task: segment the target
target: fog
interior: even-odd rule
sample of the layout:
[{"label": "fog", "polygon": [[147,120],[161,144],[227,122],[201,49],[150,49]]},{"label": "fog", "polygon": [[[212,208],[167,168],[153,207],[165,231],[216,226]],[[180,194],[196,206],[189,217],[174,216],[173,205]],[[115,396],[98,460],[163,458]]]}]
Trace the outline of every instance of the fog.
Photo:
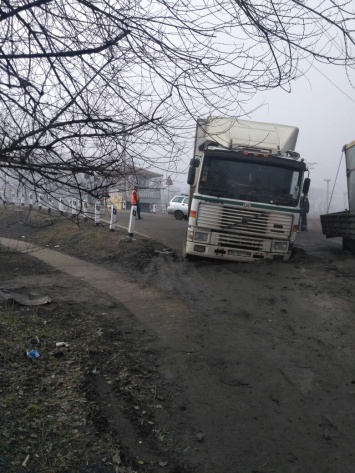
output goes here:
[{"label": "fog", "polygon": [[299,135],[296,150],[309,165],[311,181],[310,199],[313,203],[313,210],[323,214],[326,210],[327,190],[327,180],[329,180],[329,188],[330,212],[343,210],[348,206],[344,195],[347,191],[345,158],[342,154],[343,145],[355,140],[354,110],[355,98],[355,91],[349,83],[349,78],[355,84],[355,75],[347,77],[345,68],[318,64],[308,72],[307,77],[303,77],[294,83],[289,93],[280,89],[257,95],[253,103],[264,100],[264,104],[250,116],[250,119],[291,125],[299,127]]}]

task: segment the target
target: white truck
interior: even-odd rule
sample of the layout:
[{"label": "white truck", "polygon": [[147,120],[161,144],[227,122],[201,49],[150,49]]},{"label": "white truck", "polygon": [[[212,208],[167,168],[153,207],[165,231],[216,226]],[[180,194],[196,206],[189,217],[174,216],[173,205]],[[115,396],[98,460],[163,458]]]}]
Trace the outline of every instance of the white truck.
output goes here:
[{"label": "white truck", "polygon": [[350,143],[343,146],[343,152],[345,153],[346,165],[347,184],[348,196],[348,210],[329,214],[325,214],[320,216],[322,228],[322,233],[326,235],[327,238],[337,237],[341,237],[343,242],[343,249],[348,250],[355,254],[355,140]]},{"label": "white truck", "polygon": [[298,231],[300,211],[299,205],[301,193],[308,194],[311,179],[303,177],[307,169],[304,160],[294,151],[298,135],[298,128],[283,125],[227,118],[198,119],[196,129],[194,155],[190,163],[188,182],[190,186],[189,221],[183,251],[185,257],[200,256],[210,258],[238,261],[250,261],[264,259],[277,259],[286,261],[290,258],[295,237]]}]

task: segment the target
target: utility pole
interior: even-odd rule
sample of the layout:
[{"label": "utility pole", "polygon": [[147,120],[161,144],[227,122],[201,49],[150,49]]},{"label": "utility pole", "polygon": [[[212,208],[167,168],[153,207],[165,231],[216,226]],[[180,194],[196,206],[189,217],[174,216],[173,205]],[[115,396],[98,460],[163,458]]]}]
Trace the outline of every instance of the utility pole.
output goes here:
[{"label": "utility pole", "polygon": [[343,193],[344,203],[344,209],[346,210],[348,209],[348,205],[347,192],[345,192]]},{"label": "utility pole", "polygon": [[326,213],[328,213],[329,209],[329,184],[331,180],[332,179],[325,179],[323,180],[327,183],[326,198]]}]

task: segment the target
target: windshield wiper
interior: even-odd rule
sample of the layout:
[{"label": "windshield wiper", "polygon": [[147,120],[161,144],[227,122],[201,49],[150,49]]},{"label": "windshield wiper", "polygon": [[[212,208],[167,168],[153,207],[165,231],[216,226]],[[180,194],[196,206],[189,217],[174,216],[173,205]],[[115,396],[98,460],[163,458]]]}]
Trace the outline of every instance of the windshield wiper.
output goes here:
[{"label": "windshield wiper", "polygon": [[276,205],[280,205],[285,202],[290,204],[294,202],[295,199],[290,195],[292,194],[281,194],[270,189],[266,188],[262,188],[262,190],[268,191],[270,193],[282,199],[281,203],[277,200],[273,201]]},{"label": "windshield wiper", "polygon": [[291,205],[293,203],[292,200],[282,200],[284,201],[276,200],[271,200],[270,203],[277,205],[283,205],[287,204]]}]

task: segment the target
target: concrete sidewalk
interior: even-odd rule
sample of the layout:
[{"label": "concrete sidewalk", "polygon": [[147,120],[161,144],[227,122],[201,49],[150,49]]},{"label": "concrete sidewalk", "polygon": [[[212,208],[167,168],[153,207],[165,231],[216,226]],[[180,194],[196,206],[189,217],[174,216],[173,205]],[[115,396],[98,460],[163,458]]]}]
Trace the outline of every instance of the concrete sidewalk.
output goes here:
[{"label": "concrete sidewalk", "polygon": [[190,349],[191,322],[195,319],[193,312],[179,299],[169,296],[165,293],[154,288],[140,285],[131,281],[127,277],[105,268],[53,250],[33,245],[27,242],[0,237],[0,244],[9,250],[22,252],[30,255],[65,273],[70,275],[108,295],[122,304],[132,313],[148,328],[156,332],[160,339],[171,347],[186,350]]}]

